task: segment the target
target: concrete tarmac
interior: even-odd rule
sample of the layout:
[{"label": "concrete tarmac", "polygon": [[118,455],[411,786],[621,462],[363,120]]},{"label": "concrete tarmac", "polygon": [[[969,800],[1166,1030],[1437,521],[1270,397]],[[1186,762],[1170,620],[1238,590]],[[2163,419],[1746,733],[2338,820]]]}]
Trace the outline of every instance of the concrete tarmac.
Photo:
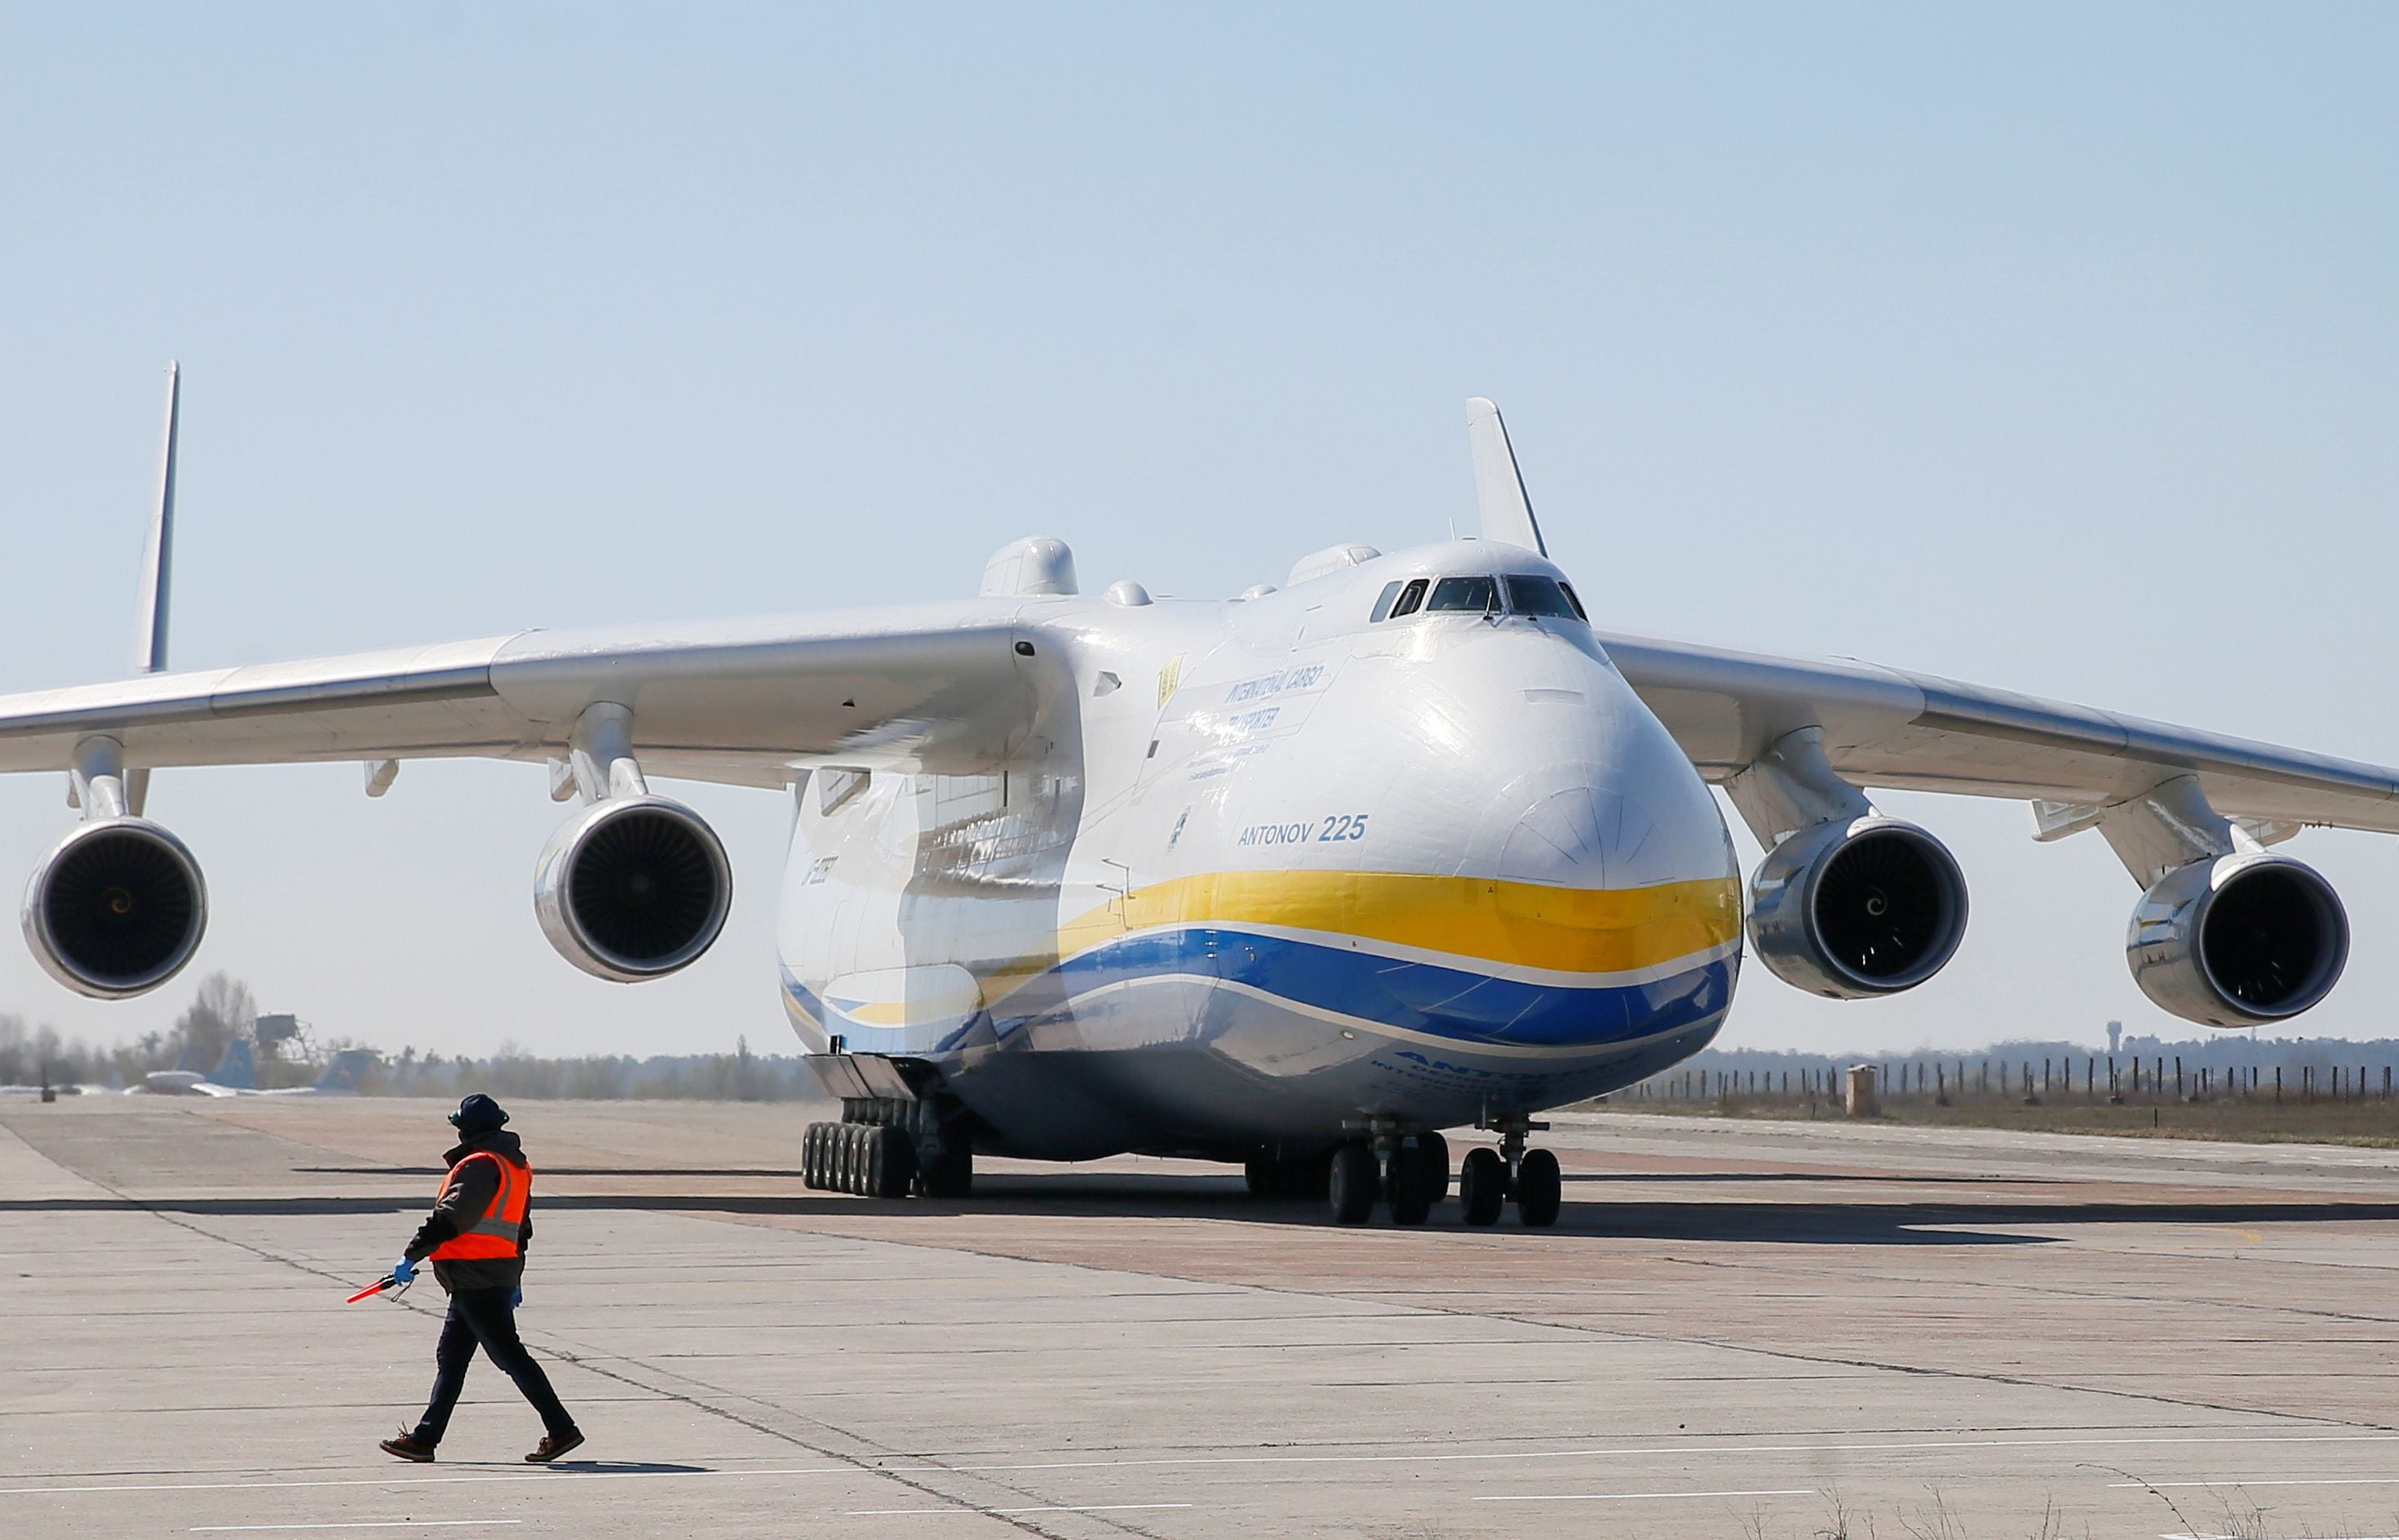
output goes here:
[{"label": "concrete tarmac", "polygon": [[1466,1230],[1451,1200],[1423,1230],[1332,1228],[1312,1204],[1254,1202],[1221,1167],[1132,1158],[1066,1169],[985,1162],[970,1202],[887,1204],[805,1192],[795,1167],[806,1106],[526,1102],[514,1110],[539,1178],[523,1328],[591,1441],[555,1468],[521,1464],[541,1429],[503,1376],[479,1362],[438,1465],[400,1466],[373,1447],[422,1406],[441,1298],[429,1280],[399,1304],[341,1302],[389,1264],[430,1199],[449,1130],[427,1101],[95,1098],[0,1108],[0,1536],[319,1534],[1008,1536],[1725,1536],[2399,1535],[2399,1156],[2391,1153],[1591,1114],[1556,1120],[1568,1200],[1556,1231]]}]

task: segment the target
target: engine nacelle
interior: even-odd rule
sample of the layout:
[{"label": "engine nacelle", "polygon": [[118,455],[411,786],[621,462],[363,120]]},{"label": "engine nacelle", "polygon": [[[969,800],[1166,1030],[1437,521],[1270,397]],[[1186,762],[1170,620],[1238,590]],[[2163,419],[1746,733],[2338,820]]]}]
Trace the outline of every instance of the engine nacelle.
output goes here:
[{"label": "engine nacelle", "polygon": [[562,956],[586,971],[612,981],[631,982],[671,974],[698,958],[715,940],[730,910],[731,869],[718,836],[695,812],[667,798],[644,795],[597,801],[562,827],[547,844],[537,866],[535,902],[540,926]]},{"label": "engine nacelle", "polygon": [[22,914],[23,930],[35,958],[61,984],[90,997],[115,999],[135,996],[166,982],[183,967],[197,952],[205,929],[208,903],[201,871],[187,847],[166,829],[143,819],[120,816],[80,823],[57,844],[36,869],[27,887]]},{"label": "engine nacelle", "polygon": [[2162,1008],[2195,1023],[2231,1029],[2280,1020],[2308,1010],[2327,994],[2344,971],[2351,939],[2345,911],[2330,884],[2311,867],[2284,857],[2253,851],[2198,861],[2171,871],[2142,896],[2134,912],[2127,937],[2127,963],[2143,992]]},{"label": "engine nacelle", "polygon": [[1778,978],[1811,993],[1836,998],[1860,998],[1891,993],[1918,985],[1941,970],[1954,953],[1965,931],[1968,905],[1964,876],[1950,852],[1928,831],[1906,822],[1873,816],[1850,820],[1837,819],[1792,835],[1769,852],[1753,879],[1748,929],[1753,951]]}]

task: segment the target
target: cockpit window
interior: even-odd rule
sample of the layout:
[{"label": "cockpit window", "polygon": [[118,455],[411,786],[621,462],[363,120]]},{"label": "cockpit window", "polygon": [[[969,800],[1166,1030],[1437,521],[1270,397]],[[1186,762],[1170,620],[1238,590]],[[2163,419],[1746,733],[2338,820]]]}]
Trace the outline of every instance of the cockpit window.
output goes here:
[{"label": "cockpit window", "polygon": [[1398,618],[1414,613],[1422,605],[1429,584],[1426,578],[1416,578],[1406,583],[1389,613],[1390,618]]},{"label": "cockpit window", "polygon": [[1588,623],[1589,617],[1584,606],[1570,583],[1561,582],[1559,587],[1571,605],[1577,617]]},{"label": "cockpit window", "polygon": [[1579,611],[1557,580],[1542,575],[1510,574],[1505,580],[1510,610],[1516,615],[1562,618],[1580,618]]},{"label": "cockpit window", "polygon": [[1392,581],[1382,589],[1370,618],[1371,622],[1381,622],[1390,615],[1393,604],[1405,584],[1402,581]]},{"label": "cockpit window", "polygon": [[1445,577],[1432,587],[1428,612],[1467,612],[1488,614],[1497,607],[1494,581],[1490,576]]}]

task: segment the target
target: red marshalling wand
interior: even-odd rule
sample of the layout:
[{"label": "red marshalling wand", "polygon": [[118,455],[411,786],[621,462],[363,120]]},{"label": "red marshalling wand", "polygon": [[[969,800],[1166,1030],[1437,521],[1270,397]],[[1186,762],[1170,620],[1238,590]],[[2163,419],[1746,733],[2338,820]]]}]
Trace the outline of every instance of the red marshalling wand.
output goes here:
[{"label": "red marshalling wand", "polygon": [[397,1286],[403,1291],[407,1286],[400,1284],[396,1276],[386,1275],[374,1283],[348,1298],[345,1303],[353,1304],[367,1299]]}]

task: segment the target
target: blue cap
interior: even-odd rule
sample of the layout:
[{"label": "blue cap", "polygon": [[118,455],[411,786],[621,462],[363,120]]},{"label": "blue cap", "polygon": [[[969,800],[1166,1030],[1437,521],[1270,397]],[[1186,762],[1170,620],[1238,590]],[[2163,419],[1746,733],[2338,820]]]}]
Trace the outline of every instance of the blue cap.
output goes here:
[{"label": "blue cap", "polygon": [[457,1110],[449,1115],[448,1121],[463,1134],[475,1134],[497,1129],[508,1122],[508,1114],[489,1096],[480,1092],[471,1094],[463,1099]]}]

